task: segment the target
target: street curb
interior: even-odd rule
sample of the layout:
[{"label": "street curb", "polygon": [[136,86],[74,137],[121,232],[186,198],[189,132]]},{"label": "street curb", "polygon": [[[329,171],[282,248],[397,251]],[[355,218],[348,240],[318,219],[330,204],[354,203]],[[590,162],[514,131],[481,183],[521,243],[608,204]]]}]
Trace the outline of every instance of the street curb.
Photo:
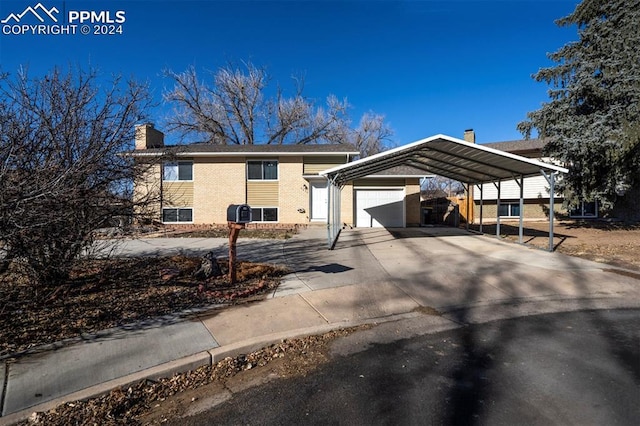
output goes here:
[{"label": "street curb", "polygon": [[335,330],[373,324],[378,324],[412,318],[423,315],[416,312],[410,312],[371,319],[334,323],[271,334],[254,338],[210,350],[210,352],[214,364],[228,357],[232,357],[256,351],[268,346],[287,340],[326,333]]},{"label": "street curb", "polygon": [[[335,330],[366,325],[374,325],[421,317],[428,315],[417,310],[409,312],[370,319],[339,322],[270,334],[212,349],[143,370],[84,389],[0,418],[0,426],[11,425],[27,419],[35,412],[44,412],[68,402],[91,399],[105,394],[116,388],[131,386],[143,380],[156,380],[205,366],[211,366],[223,359],[249,353],[286,340],[324,333]],[[539,297],[499,302],[497,301],[473,305],[439,307],[440,317],[455,324],[454,328],[464,327],[468,324],[477,324],[529,316],[576,311],[618,309],[640,309],[640,301],[617,296],[586,298],[558,297],[543,296]],[[466,319],[463,323],[455,315],[459,312],[465,312]],[[438,333],[442,329],[428,330],[425,334]]]},{"label": "street curb", "polygon": [[133,385],[143,380],[156,380],[170,377],[175,374],[197,369],[204,366],[210,366],[228,357],[232,357],[255,351],[267,346],[278,343],[284,340],[325,333],[333,330],[353,327],[363,325],[396,321],[423,315],[419,313],[412,312],[380,318],[336,323],[317,326],[266,335],[210,350],[165,363],[96,385],[8,415],[0,417],[0,426],[8,426],[27,419],[35,412],[46,412],[64,403],[81,400],[86,400],[104,395],[114,389]]},{"label": "street curb", "polygon": [[114,389],[133,385],[143,380],[157,380],[164,377],[170,377],[177,373],[196,369],[203,366],[211,365],[211,354],[206,351],[172,361],[115,379],[69,394],[0,418],[0,426],[9,425],[25,420],[35,412],[44,412],[52,409],[64,403],[81,400],[86,400],[104,395]]}]

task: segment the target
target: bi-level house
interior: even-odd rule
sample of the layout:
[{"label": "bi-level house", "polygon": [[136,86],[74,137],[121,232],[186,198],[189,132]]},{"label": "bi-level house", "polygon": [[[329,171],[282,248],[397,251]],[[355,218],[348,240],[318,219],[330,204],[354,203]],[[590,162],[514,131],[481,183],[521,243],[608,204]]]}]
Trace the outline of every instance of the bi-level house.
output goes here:
[{"label": "bi-level house", "polygon": [[[498,207],[498,191],[495,185],[482,185],[483,220],[490,221],[498,216],[502,219],[516,219],[520,217],[520,188],[515,180],[501,182],[499,209]],[[549,184],[543,175],[524,178],[523,195],[523,220],[547,220],[549,213]],[[543,156],[543,150],[547,141],[541,139],[531,139],[489,143],[484,144],[484,146],[514,154],[524,157],[548,162],[552,162],[550,158]],[[562,203],[563,199],[561,194],[555,194],[556,203],[554,209],[555,214],[573,218],[598,218],[599,212],[597,201],[591,202],[583,202],[567,211]],[[480,186],[474,186],[474,222],[478,222],[480,214]],[[465,134],[465,138],[474,141],[475,135]]]},{"label": "bi-level house", "polygon": [[[269,227],[285,227],[327,222],[328,208],[327,180],[319,172],[351,161],[360,154],[353,146],[346,144],[274,145],[217,145],[201,143],[176,146],[164,146],[164,135],[151,124],[137,126],[135,150],[132,155],[139,161],[156,160],[144,180],[135,184],[138,193],[157,187],[161,195],[159,203],[153,207],[152,215],[156,221],[172,226],[227,225],[226,208],[232,204],[248,204],[252,209],[252,226]],[[420,225],[420,179],[425,172],[409,168],[396,168],[351,182],[343,188],[341,197],[341,216],[345,225],[361,227],[395,227],[416,226]]]}]

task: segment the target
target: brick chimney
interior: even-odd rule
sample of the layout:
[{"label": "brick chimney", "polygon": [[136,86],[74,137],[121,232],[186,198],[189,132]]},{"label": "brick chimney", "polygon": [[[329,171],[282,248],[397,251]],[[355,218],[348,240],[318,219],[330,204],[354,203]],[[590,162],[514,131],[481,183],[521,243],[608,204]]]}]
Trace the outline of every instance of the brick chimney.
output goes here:
[{"label": "brick chimney", "polygon": [[135,150],[141,150],[153,148],[160,148],[164,146],[164,134],[160,131],[154,128],[154,125],[151,123],[144,123],[146,124],[137,125],[135,128]]},{"label": "brick chimney", "polygon": [[473,129],[468,129],[464,131],[464,140],[471,143],[476,143],[475,137],[475,133]]}]

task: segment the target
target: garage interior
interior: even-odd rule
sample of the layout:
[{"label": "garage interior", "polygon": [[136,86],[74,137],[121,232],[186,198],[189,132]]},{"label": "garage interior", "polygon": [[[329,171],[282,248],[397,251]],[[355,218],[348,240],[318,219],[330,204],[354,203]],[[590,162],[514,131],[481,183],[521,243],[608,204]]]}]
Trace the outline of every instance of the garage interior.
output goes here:
[{"label": "garage interior", "polygon": [[[329,184],[328,193],[328,249],[333,249],[337,243],[342,227],[340,204],[341,190],[349,182],[398,166],[407,166],[422,170],[427,174],[439,175],[463,183],[468,203],[473,186],[478,185],[480,189],[480,232],[482,232],[482,189],[484,185],[494,185],[498,193],[497,202],[500,206],[500,192],[501,182],[514,180],[520,189],[519,243],[523,238],[523,200],[524,178],[542,174],[549,184],[550,202],[549,231],[549,251],[553,251],[554,192],[556,179],[559,174],[569,172],[566,168],[509,153],[440,134],[393,149],[323,171],[321,175],[326,177]],[[356,202],[358,209],[373,209],[382,202],[389,204],[400,202],[398,192],[394,194],[389,190],[376,195],[363,193],[361,203]],[[404,226],[397,220],[382,213],[383,223],[379,225],[389,228]],[[499,214],[496,218],[496,235],[500,237],[500,219]],[[377,197],[385,197],[382,201]]]}]

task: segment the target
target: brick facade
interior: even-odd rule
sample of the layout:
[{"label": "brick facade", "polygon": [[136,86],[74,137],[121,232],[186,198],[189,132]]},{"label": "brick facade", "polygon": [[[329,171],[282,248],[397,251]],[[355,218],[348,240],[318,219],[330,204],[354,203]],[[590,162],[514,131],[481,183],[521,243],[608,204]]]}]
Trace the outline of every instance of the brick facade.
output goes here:
[{"label": "brick facade", "polygon": [[[203,144],[194,144],[177,147],[164,147],[163,135],[149,123],[136,127],[136,149],[133,155],[140,163],[153,159],[155,164],[141,181],[134,183],[136,196],[141,197],[149,193],[154,186],[160,200],[150,208],[154,210],[153,219],[161,223],[163,219],[163,209],[168,219],[182,222],[164,224],[165,229],[206,229],[227,227],[227,207],[232,204],[247,204],[256,209],[261,208],[265,219],[273,213],[269,208],[278,208],[277,222],[254,222],[248,225],[248,229],[286,229],[310,225],[312,209],[311,183],[325,179],[318,174],[323,170],[349,162],[358,154],[354,147],[347,145],[268,145],[234,146]],[[408,226],[418,225],[420,221],[419,178],[408,178],[393,176],[384,176],[363,180],[365,185],[371,183],[377,186],[399,186],[405,188],[406,222]],[[352,226],[355,222],[354,184],[349,183],[343,187],[341,195],[341,217],[344,224]],[[264,178],[255,177],[248,179],[248,161],[261,161],[265,163],[277,160],[277,179],[272,178],[273,168],[263,168]],[[169,168],[173,180],[162,180],[163,168],[161,161],[166,158],[174,159],[176,172]],[[256,173],[255,163],[251,163],[252,173]]]}]

